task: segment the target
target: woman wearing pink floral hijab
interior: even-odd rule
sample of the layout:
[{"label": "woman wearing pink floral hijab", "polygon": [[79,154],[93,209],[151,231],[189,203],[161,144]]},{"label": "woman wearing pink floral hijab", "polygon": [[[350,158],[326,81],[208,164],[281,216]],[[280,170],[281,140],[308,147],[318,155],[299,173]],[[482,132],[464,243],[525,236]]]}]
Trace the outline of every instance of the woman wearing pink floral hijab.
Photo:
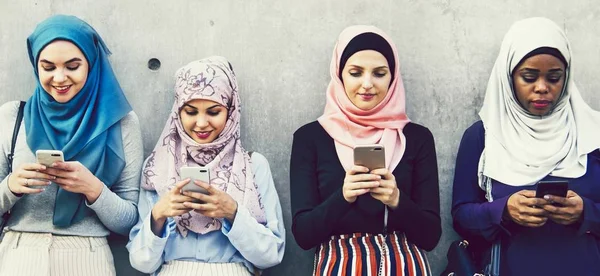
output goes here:
[{"label": "woman wearing pink floral hijab", "polygon": [[[318,120],[303,126],[295,132],[292,149],[290,175],[293,219],[292,230],[298,245],[305,249],[316,248],[314,275],[432,275],[424,250],[431,250],[436,246],[441,234],[436,153],[432,134],[427,128],[410,122],[405,112],[405,94],[399,68],[398,54],[392,40],[378,28],[371,26],[351,26],[342,32],[334,49],[330,68],[331,80],[328,87],[324,114]],[[353,164],[353,150],[356,145],[379,144],[385,147],[385,168],[371,169]]]},{"label": "woman wearing pink floral hijab", "polygon": [[[176,71],[175,102],[168,120],[155,148],[146,161],[142,175],[142,189],[139,206],[140,220],[131,232],[128,246],[132,266],[142,272],[160,275],[250,275],[260,269],[270,267],[279,263],[283,257],[285,236],[280,204],[274,185],[267,160],[258,153],[249,154],[242,146],[240,138],[240,100],[235,75],[228,61],[222,57],[214,56],[188,64]],[[210,172],[210,184],[197,180],[193,183],[181,177],[181,167],[207,167]],[[209,194],[181,191],[188,184],[197,185],[207,190]]]}]

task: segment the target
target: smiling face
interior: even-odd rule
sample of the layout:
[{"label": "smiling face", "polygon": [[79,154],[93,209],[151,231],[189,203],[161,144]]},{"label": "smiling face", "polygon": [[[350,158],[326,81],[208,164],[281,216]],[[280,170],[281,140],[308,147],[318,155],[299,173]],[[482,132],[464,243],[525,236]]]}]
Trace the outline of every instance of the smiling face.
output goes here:
[{"label": "smiling face", "polygon": [[345,91],[351,102],[357,107],[362,110],[369,110],[373,108],[383,100],[387,94],[392,79],[388,63],[385,57],[379,52],[372,50],[364,50],[355,53],[348,59],[342,71],[342,79]]},{"label": "smiling face", "polygon": [[72,43],[67,41],[57,40],[47,45],[40,53],[38,59],[38,71],[39,81],[43,89],[54,98],[57,102],[64,103],[68,102],[81,91],[85,84],[88,76],[89,66],[85,57],[78,47]]},{"label": "smiling face", "polygon": [[227,121],[228,112],[227,108],[213,101],[201,99],[194,99],[185,103],[180,112],[181,123],[186,133],[195,141],[200,144],[206,144],[214,141],[224,129]]},{"label": "smiling face", "polygon": [[542,116],[548,114],[556,104],[559,98],[563,88],[565,80],[565,65],[557,58],[548,54],[539,54],[528,58],[521,63],[512,73],[513,85],[517,99],[521,106],[532,114]]}]

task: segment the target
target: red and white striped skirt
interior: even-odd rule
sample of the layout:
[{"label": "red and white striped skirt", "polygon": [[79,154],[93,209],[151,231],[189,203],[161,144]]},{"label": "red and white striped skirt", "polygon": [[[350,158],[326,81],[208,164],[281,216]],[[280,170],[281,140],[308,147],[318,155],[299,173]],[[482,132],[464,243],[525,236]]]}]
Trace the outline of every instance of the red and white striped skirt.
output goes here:
[{"label": "red and white striped skirt", "polygon": [[421,275],[426,276],[432,275],[428,261],[424,251],[413,244],[408,242],[404,234],[399,234],[395,232],[386,235],[380,234],[377,235],[358,233],[346,235],[332,236],[329,241],[321,244],[315,253],[315,258],[313,275],[320,276],[338,275],[343,276],[349,275],[353,276],[357,275],[374,276],[398,276],[402,275],[411,276]]}]

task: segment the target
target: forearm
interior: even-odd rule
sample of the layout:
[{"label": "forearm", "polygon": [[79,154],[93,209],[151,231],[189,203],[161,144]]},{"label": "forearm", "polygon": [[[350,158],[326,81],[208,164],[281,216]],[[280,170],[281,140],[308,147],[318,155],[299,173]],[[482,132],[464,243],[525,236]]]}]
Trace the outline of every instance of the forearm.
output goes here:
[{"label": "forearm", "polygon": [[273,216],[265,225],[260,224],[252,217],[247,209],[242,205],[239,206],[235,221],[232,226],[227,222],[224,223],[224,229],[222,230],[232,244],[240,253],[244,258],[259,268],[262,269],[274,266],[280,263],[283,258],[285,246],[285,230],[282,219],[280,207],[276,208],[278,215]]},{"label": "forearm", "polygon": [[502,219],[509,196],[501,198],[497,199],[492,202],[477,202],[463,203],[454,207],[452,212],[455,229],[463,237],[473,236],[481,237],[489,241],[493,241],[503,228],[502,225]]},{"label": "forearm", "polygon": [[293,220],[292,231],[297,242],[300,247],[306,250],[314,247],[327,240],[332,234],[333,229],[337,221],[345,215],[350,209],[351,205],[344,199],[341,188],[327,199],[312,209],[301,210],[301,209],[295,212]]},{"label": "forearm", "polygon": [[100,195],[93,204],[87,206],[93,210],[94,210],[101,222],[110,230],[123,235],[127,235],[129,231],[137,221],[138,217],[136,205],[133,201],[122,198],[105,186]]},{"label": "forearm", "polygon": [[12,207],[20,198],[10,191],[9,187],[8,186],[8,178],[11,176],[9,175],[3,179],[0,183],[0,215],[3,214],[12,208]]},{"label": "forearm", "polygon": [[439,211],[429,209],[425,209],[419,206],[404,193],[400,191],[400,197],[398,207],[394,209],[389,208],[388,227],[400,230],[406,234],[408,240],[424,250],[430,251],[436,246],[441,236],[441,220],[439,215]]}]

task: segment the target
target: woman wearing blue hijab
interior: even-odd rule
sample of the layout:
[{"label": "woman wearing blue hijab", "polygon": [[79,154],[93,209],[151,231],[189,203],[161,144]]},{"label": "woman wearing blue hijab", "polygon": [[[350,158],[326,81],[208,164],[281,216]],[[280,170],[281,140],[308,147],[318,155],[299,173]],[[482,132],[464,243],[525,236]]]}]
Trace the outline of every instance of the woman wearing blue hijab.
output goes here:
[{"label": "woman wearing blue hijab", "polygon": [[[108,61],[110,52],[97,32],[85,22],[73,16],[55,15],[41,22],[27,40],[29,57],[38,81],[36,89],[25,105],[23,121],[14,148],[11,174],[8,156],[11,146],[12,131],[18,111],[19,102],[8,102],[0,107],[0,125],[4,126],[0,139],[0,148],[4,157],[0,159],[0,213],[11,212],[0,247],[0,275],[115,275],[112,253],[105,238],[111,231],[125,235],[137,221],[136,205],[139,192],[139,173],[142,161],[142,143],[138,119],[125,97]],[[63,152],[65,161],[46,166],[37,163],[34,153],[38,150],[59,150]],[[36,265],[31,265],[31,260],[36,260]]]}]

